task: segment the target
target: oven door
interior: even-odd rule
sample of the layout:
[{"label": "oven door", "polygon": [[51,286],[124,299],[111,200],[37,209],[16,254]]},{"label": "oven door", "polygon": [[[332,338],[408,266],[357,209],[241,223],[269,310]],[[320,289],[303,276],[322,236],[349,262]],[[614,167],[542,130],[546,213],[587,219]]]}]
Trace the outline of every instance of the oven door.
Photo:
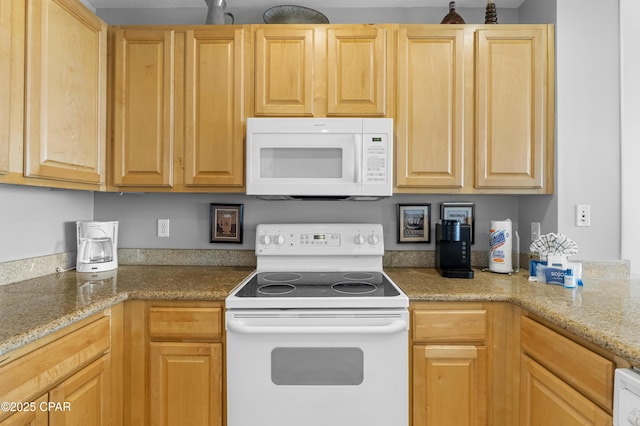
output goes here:
[{"label": "oven door", "polygon": [[408,312],[403,309],[394,310],[356,311],[304,310],[226,311],[227,341],[227,417],[229,426],[351,426],[356,425],[379,426],[404,426],[408,424]]}]

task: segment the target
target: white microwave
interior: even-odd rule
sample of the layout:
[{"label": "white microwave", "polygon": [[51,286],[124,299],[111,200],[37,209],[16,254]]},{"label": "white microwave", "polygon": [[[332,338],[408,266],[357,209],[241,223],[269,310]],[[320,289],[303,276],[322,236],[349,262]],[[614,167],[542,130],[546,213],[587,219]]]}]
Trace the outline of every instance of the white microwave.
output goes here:
[{"label": "white microwave", "polygon": [[246,194],[272,199],[343,199],[366,200],[392,196],[393,143],[393,120],[389,118],[248,118],[246,137]]}]

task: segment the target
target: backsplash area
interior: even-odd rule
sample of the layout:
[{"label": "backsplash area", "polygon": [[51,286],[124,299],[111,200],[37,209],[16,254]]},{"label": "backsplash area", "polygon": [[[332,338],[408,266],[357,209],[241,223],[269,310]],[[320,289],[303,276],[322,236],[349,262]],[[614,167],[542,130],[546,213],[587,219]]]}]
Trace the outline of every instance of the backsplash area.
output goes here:
[{"label": "backsplash area", "polygon": [[[118,220],[120,224],[119,233],[119,248],[207,249],[250,250],[254,249],[256,225],[264,223],[381,223],[384,229],[384,245],[386,250],[435,250],[435,224],[440,218],[440,202],[475,202],[475,243],[471,250],[487,250],[490,220],[510,218],[514,221],[514,229],[517,229],[519,197],[507,195],[408,195],[399,194],[377,201],[271,201],[241,194],[184,194],[149,193],[139,194],[95,193],[94,220],[101,221]],[[210,243],[210,203],[219,204],[243,204],[242,244]],[[429,243],[398,243],[397,204],[423,205],[430,204],[430,221],[431,239]],[[157,238],[157,219],[169,219],[170,238]],[[550,202],[550,197],[538,196],[539,203]],[[521,235],[523,247],[528,247],[525,235]]]},{"label": "backsplash area", "polygon": [[0,285],[8,284],[21,281],[61,272],[75,268],[76,256],[75,252],[69,252],[57,254],[4,262],[0,263]]},{"label": "backsplash area", "polygon": [[[477,269],[487,265],[489,220],[511,218],[515,229],[521,228],[521,249],[526,250],[530,243],[527,239],[529,221],[538,220],[542,222],[542,233],[552,232],[557,225],[545,213],[554,209],[552,196],[466,195],[397,195],[378,201],[267,201],[240,194],[181,194],[151,193],[139,194],[99,193],[6,185],[0,185],[0,195],[4,208],[0,210],[0,224],[3,244],[0,244],[0,284],[22,281],[74,267],[76,245],[75,220],[116,220],[120,221],[119,238],[120,264],[255,265],[254,246],[256,224],[264,223],[305,222],[357,222],[380,223],[384,228],[385,251],[384,266],[389,267],[434,267],[434,225],[440,218],[440,202],[475,202],[475,243],[472,247],[472,262]],[[210,243],[210,203],[223,204],[240,204],[244,206],[242,244]],[[398,243],[397,208],[398,204],[431,205],[431,239],[429,243]],[[591,258],[608,260],[604,262],[585,262],[585,277],[628,277],[629,271],[628,262],[598,257]],[[157,238],[157,219],[170,219],[170,238]],[[582,249],[576,257],[584,255]]]},{"label": "backsplash area", "polygon": [[[253,250],[236,250],[186,249],[118,249],[119,265],[182,265],[205,266],[241,266],[254,267],[256,263],[255,255]],[[0,285],[8,284],[57,273],[62,273],[75,267],[75,252],[65,253],[0,263]],[[399,267],[435,267],[435,256],[433,251],[421,250],[386,250],[383,261],[384,268]],[[628,261],[583,261],[584,279],[629,279],[630,266]],[[472,256],[472,264],[474,268],[480,269],[488,265],[488,253],[484,251],[473,251]],[[527,265],[528,259],[528,254],[522,254],[521,266]]]}]

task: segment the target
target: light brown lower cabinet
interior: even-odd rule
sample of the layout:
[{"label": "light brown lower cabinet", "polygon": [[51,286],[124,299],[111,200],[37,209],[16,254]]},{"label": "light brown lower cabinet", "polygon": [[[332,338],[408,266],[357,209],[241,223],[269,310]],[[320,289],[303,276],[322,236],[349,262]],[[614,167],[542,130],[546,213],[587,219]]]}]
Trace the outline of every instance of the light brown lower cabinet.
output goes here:
[{"label": "light brown lower cabinet", "polygon": [[81,370],[45,394],[31,402],[17,403],[24,408],[0,423],[0,426],[46,426],[106,426],[112,424],[110,406],[111,397],[110,380],[110,357],[106,355]]},{"label": "light brown lower cabinet", "polygon": [[487,354],[486,347],[481,347],[465,345],[415,345],[413,351],[413,408],[413,425],[472,425],[481,424],[486,405],[487,379]]},{"label": "light brown lower cabinet", "polygon": [[176,426],[180,425],[201,426],[221,426],[225,424],[223,376],[224,368],[222,324],[223,302],[171,301],[127,301],[125,307],[125,326],[124,395],[124,425]]},{"label": "light brown lower cabinet", "polygon": [[612,417],[583,395],[526,355],[522,355],[521,378],[521,426],[547,426],[551,425],[574,426],[610,426],[612,422]]},{"label": "light brown lower cabinet", "polygon": [[521,353],[520,374],[520,426],[544,426],[554,424],[566,426],[579,425],[612,425],[614,371],[617,363],[612,355],[594,347],[587,347],[587,342],[580,342],[577,337],[571,338],[524,313],[520,319],[520,348]]},{"label": "light brown lower cabinet", "polygon": [[78,372],[49,392],[49,422],[50,426],[64,425],[69,426],[106,426],[111,424],[111,403],[110,356],[104,356]]},{"label": "light brown lower cabinet", "polygon": [[[151,301],[131,300],[77,323],[3,356],[0,362],[0,400],[32,405],[39,409],[13,412],[0,411],[0,426],[33,425],[194,425],[225,426],[223,302],[191,301]],[[612,354],[535,317],[511,303],[483,302],[411,302],[410,400],[411,426],[452,425],[512,425],[532,426],[611,425],[613,406],[613,371],[618,366],[629,366]]]},{"label": "light brown lower cabinet", "polygon": [[615,368],[629,365],[611,353],[561,329],[510,303],[490,302],[412,302],[410,307],[411,315],[411,426],[470,425],[510,425],[533,426],[612,425],[613,384]]},{"label": "light brown lower cabinet", "polygon": [[[9,353],[0,364],[0,401],[12,403],[0,412],[0,426],[37,425],[105,426],[121,424],[119,414],[113,412],[112,399],[119,397],[118,389],[112,388],[112,379],[111,336],[118,333],[113,333],[109,313],[94,316]],[[117,307],[113,312],[120,312]]]},{"label": "light brown lower cabinet", "polygon": [[150,342],[150,391],[151,403],[150,420],[152,425],[211,425],[222,426],[222,351],[222,343]]},{"label": "light brown lower cabinet", "polygon": [[[5,420],[0,422],[0,426],[46,426],[49,424],[47,411],[37,409],[32,411],[23,411],[17,412]],[[41,404],[48,404],[48,394],[45,394],[33,401],[36,407],[40,407]]]},{"label": "light brown lower cabinet", "polygon": [[429,302],[413,304],[412,309],[412,384],[412,426],[463,425],[480,425],[487,424],[488,401],[488,338],[489,312],[482,303],[465,304],[461,303],[444,303]]}]

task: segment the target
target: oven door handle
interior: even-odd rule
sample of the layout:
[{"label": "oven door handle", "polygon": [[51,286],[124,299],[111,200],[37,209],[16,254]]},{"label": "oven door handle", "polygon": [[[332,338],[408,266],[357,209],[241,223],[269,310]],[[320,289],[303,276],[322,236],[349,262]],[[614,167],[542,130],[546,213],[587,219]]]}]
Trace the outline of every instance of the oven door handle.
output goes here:
[{"label": "oven door handle", "polygon": [[241,321],[233,320],[227,321],[227,329],[230,331],[243,334],[394,334],[408,329],[408,325],[406,321],[402,320],[396,320],[386,325],[364,326],[268,326],[251,326]]}]

